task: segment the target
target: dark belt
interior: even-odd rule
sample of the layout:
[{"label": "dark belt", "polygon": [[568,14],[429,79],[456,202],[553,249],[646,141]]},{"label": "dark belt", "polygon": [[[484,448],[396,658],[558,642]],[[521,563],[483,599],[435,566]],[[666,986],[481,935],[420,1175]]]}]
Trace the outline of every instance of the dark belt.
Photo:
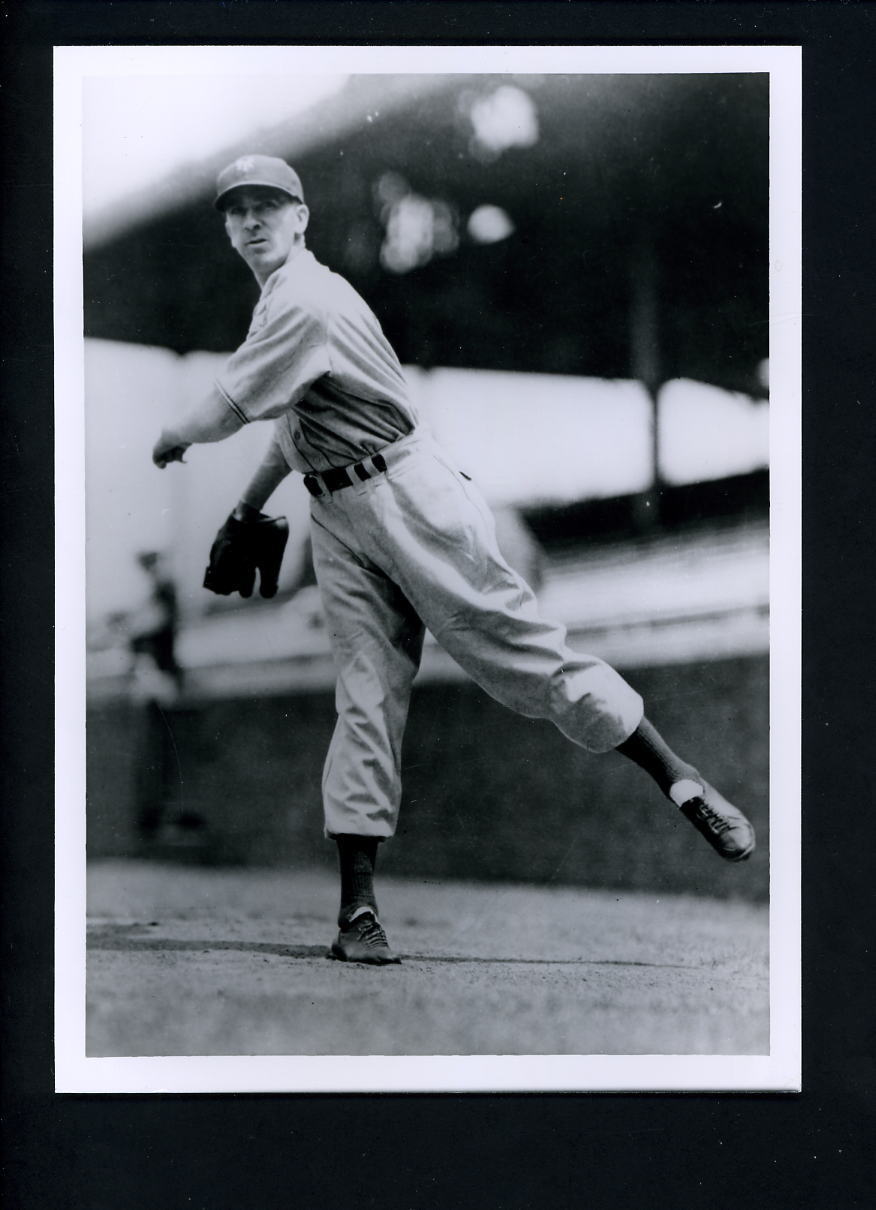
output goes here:
[{"label": "dark belt", "polygon": [[332,468],[318,473],[309,473],[304,475],[304,483],[308,491],[315,497],[321,496],[324,489],[331,494],[355,483],[349,472],[353,472],[359,481],[366,481],[377,475],[384,473],[388,469],[384,456],[378,453],[367,459],[353,464],[349,467]]}]

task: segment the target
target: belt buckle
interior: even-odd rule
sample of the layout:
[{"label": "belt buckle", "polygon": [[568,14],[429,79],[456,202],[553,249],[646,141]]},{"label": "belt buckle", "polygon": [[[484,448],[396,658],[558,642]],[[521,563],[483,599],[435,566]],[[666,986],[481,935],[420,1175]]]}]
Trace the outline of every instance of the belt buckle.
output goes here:
[{"label": "belt buckle", "polygon": [[308,473],[304,475],[304,484],[309,493],[314,497],[318,497],[322,495],[322,490],[319,484],[319,481],[316,475]]}]

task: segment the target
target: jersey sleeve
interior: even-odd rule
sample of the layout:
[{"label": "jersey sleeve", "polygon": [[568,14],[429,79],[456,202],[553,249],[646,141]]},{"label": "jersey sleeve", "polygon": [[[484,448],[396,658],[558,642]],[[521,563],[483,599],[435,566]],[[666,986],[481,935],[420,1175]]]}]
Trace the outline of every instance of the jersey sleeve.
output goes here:
[{"label": "jersey sleeve", "polygon": [[270,308],[259,327],[255,321],[246,340],[229,359],[216,381],[216,386],[242,422],[272,419],[280,416],[296,403],[317,379],[329,372],[331,368],[325,320],[319,313],[311,311],[296,302]]}]

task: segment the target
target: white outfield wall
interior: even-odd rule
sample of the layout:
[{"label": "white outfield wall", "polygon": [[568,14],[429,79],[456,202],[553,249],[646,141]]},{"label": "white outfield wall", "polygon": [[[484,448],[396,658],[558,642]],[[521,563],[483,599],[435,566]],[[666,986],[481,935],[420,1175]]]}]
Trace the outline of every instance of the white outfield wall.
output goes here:
[{"label": "white outfield wall", "polygon": [[[226,442],[191,448],[184,467],[173,465],[161,473],[151,464],[151,449],[160,427],[205,390],[225,356],[201,352],[181,357],[167,350],[96,340],[85,341],[86,511],[87,614],[90,627],[99,627],[107,614],[134,606],[143,588],[134,555],[142,549],[165,549],[178,583],[184,616],[198,616],[206,607],[201,582],[211,540],[248,479],[269,438],[270,425],[252,424]],[[564,502],[641,491],[649,484],[650,404],[640,383],[498,372],[408,369],[411,388],[436,436],[452,451],[495,506]],[[681,381],[667,384],[662,397],[661,470],[668,483],[684,483],[744,472],[767,465],[767,405],[702,384]],[[297,476],[290,476],[272,499],[270,510],[287,514],[293,532],[280,586],[295,584],[300,565],[294,556],[306,532],[308,497]]]}]

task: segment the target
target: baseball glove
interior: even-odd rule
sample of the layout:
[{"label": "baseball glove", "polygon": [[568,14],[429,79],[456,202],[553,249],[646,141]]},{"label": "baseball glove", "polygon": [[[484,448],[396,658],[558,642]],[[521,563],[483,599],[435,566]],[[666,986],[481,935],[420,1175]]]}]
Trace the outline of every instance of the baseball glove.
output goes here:
[{"label": "baseball glove", "polygon": [[249,598],[253,593],[256,571],[259,575],[259,591],[263,598],[273,597],[277,591],[280,568],[289,532],[288,521],[283,517],[272,518],[258,512],[252,520],[240,521],[231,514],[218,532],[210,550],[210,558],[204,580],[204,588],[219,595],[229,595],[238,591],[243,598]]}]

